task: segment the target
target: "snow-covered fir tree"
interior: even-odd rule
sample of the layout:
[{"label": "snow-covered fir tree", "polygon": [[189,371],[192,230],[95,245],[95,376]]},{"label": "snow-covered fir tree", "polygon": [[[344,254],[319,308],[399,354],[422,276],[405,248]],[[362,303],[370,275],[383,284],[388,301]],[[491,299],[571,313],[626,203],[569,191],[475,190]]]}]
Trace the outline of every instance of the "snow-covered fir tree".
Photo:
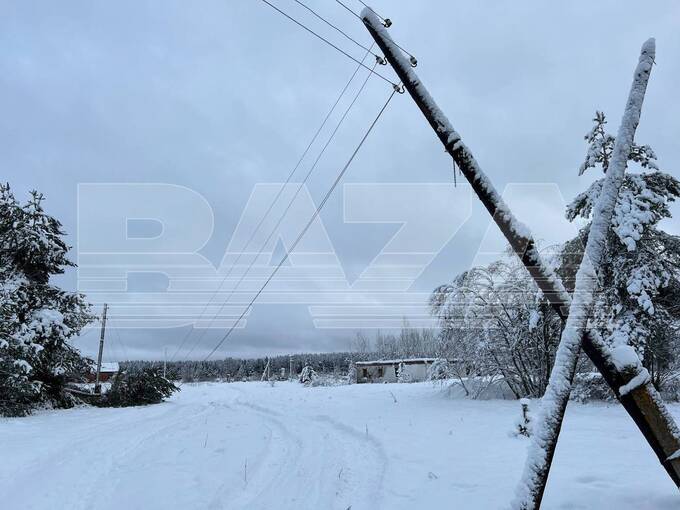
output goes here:
[{"label": "snow-covered fir tree", "polygon": [[72,373],[83,373],[88,364],[66,340],[78,334],[83,327],[94,319],[82,295],[63,291],[50,283],[50,276],[63,273],[66,267],[74,265],[67,258],[68,247],[63,240],[61,225],[56,219],[46,214],[42,207],[43,196],[33,191],[28,202],[22,205],[17,201],[8,185],[0,185],[0,415],[26,415],[37,405],[67,406],[71,402],[63,390],[66,377]]},{"label": "snow-covered fir tree", "polygon": [[[662,385],[667,366],[673,356],[675,328],[671,327],[680,317],[680,309],[676,306],[680,299],[680,239],[663,231],[659,226],[660,221],[671,216],[669,206],[680,194],[680,181],[659,169],[654,151],[647,145],[633,144],[628,162],[637,164],[637,170],[630,164],[617,200],[603,264],[598,270],[600,289],[596,303],[593,322],[610,345],[629,345],[635,348],[657,386]],[[603,173],[607,172],[615,137],[606,132],[606,118],[603,112],[597,112],[594,119],[595,127],[584,137],[589,144],[586,158],[579,170],[579,176],[591,168],[600,168]],[[603,177],[591,184],[587,190],[576,197],[567,207],[567,217],[571,222],[578,217],[590,219],[594,205],[602,189]],[[584,245],[590,228],[588,224],[574,240],[565,247],[565,251],[578,252],[573,246]]]}]

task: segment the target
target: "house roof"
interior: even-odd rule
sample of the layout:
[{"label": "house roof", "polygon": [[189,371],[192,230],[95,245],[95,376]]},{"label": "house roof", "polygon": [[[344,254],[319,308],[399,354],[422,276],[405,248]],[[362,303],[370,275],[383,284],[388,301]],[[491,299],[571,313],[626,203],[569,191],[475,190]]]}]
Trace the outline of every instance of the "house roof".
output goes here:
[{"label": "house roof", "polygon": [[383,360],[365,361],[361,361],[355,362],[355,366],[373,366],[388,365],[409,364],[418,364],[433,363],[437,358],[410,358],[408,359],[395,359]]}]

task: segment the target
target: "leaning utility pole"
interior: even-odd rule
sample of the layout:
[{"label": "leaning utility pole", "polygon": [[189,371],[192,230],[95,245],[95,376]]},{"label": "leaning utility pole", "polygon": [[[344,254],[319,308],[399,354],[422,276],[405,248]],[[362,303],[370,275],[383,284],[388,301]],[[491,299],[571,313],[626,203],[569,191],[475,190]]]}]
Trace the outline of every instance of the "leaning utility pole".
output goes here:
[{"label": "leaning utility pole", "polygon": [[96,375],[95,386],[95,393],[101,393],[100,375],[101,369],[104,342],[106,322],[107,310],[108,306],[105,302],[103,309],[101,329],[99,348],[98,355]]},{"label": "leaning utility pole", "polygon": [[[550,471],[580,354],[580,344],[595,303],[599,269],[605,261],[607,239],[612,223],[612,219],[634,140],[634,135],[639,123],[643,102],[655,57],[655,41],[651,38],[643,45],[622,119],[614,144],[611,159],[604,178],[601,191],[593,207],[592,219],[582,260],[576,276],[569,316],[566,321],[556,353],[549,382],[542,399],[540,412],[536,420],[523,476],[518,486],[515,508],[523,510],[534,510],[540,507]],[[642,382],[648,382],[648,374],[644,368],[639,367]],[[637,355],[633,350],[629,358],[638,361]]]},{"label": "leaning utility pole", "polygon": [[[515,218],[456,131],[425,88],[409,62],[391,38],[375,13],[366,7],[361,14],[363,22],[434,131],[496,223],[512,248],[521,260],[543,294],[564,321],[568,316],[571,300],[560,280],[548,266],[542,261],[535,243],[528,229]],[[658,393],[649,381],[644,384],[625,386],[638,376],[638,371],[618,366],[609,349],[597,332],[587,328],[581,340],[581,346],[592,361],[643,434],[676,486],[680,486],[680,432]],[[628,391],[620,391],[621,387],[632,388]]]}]

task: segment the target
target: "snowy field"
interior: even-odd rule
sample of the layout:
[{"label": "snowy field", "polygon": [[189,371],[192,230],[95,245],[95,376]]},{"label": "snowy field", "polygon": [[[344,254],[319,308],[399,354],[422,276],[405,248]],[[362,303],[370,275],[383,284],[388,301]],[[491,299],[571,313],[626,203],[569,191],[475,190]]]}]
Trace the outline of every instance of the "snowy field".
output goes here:
[{"label": "snowy field", "polygon": [[[121,409],[78,409],[40,413],[25,419],[0,419],[0,480],[1,508],[14,509],[295,509],[384,510],[437,508],[468,509],[506,508],[521,470],[528,441],[508,436],[520,405],[513,401],[474,401],[453,399],[429,384],[360,385],[333,387],[305,388],[296,383],[279,383],[273,388],[264,383],[186,385],[170,402],[155,406]],[[569,410],[544,504],[545,509],[680,509],[680,496],[624,411],[617,405],[572,405]],[[680,406],[671,409],[680,420]]]}]

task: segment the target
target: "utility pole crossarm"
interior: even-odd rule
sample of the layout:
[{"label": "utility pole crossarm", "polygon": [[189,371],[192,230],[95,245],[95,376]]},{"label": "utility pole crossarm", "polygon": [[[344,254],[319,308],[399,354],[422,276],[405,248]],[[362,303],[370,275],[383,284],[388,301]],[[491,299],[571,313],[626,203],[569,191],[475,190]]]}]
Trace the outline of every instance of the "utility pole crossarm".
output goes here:
[{"label": "utility pole crossarm", "polygon": [[[424,86],[412,68],[410,63],[395,44],[378,17],[367,7],[361,14],[363,22],[414,101],[483,204],[550,304],[564,320],[568,316],[571,300],[561,281],[548,266],[544,264],[528,229],[515,218],[456,131]],[[644,384],[622,395],[619,389],[631,381],[637,374],[619,369],[608,348],[595,330],[587,329],[582,339],[582,347],[641,431],[675,484],[680,487],[680,452],[680,433],[673,419],[666,409],[661,398],[651,383]]]}]

